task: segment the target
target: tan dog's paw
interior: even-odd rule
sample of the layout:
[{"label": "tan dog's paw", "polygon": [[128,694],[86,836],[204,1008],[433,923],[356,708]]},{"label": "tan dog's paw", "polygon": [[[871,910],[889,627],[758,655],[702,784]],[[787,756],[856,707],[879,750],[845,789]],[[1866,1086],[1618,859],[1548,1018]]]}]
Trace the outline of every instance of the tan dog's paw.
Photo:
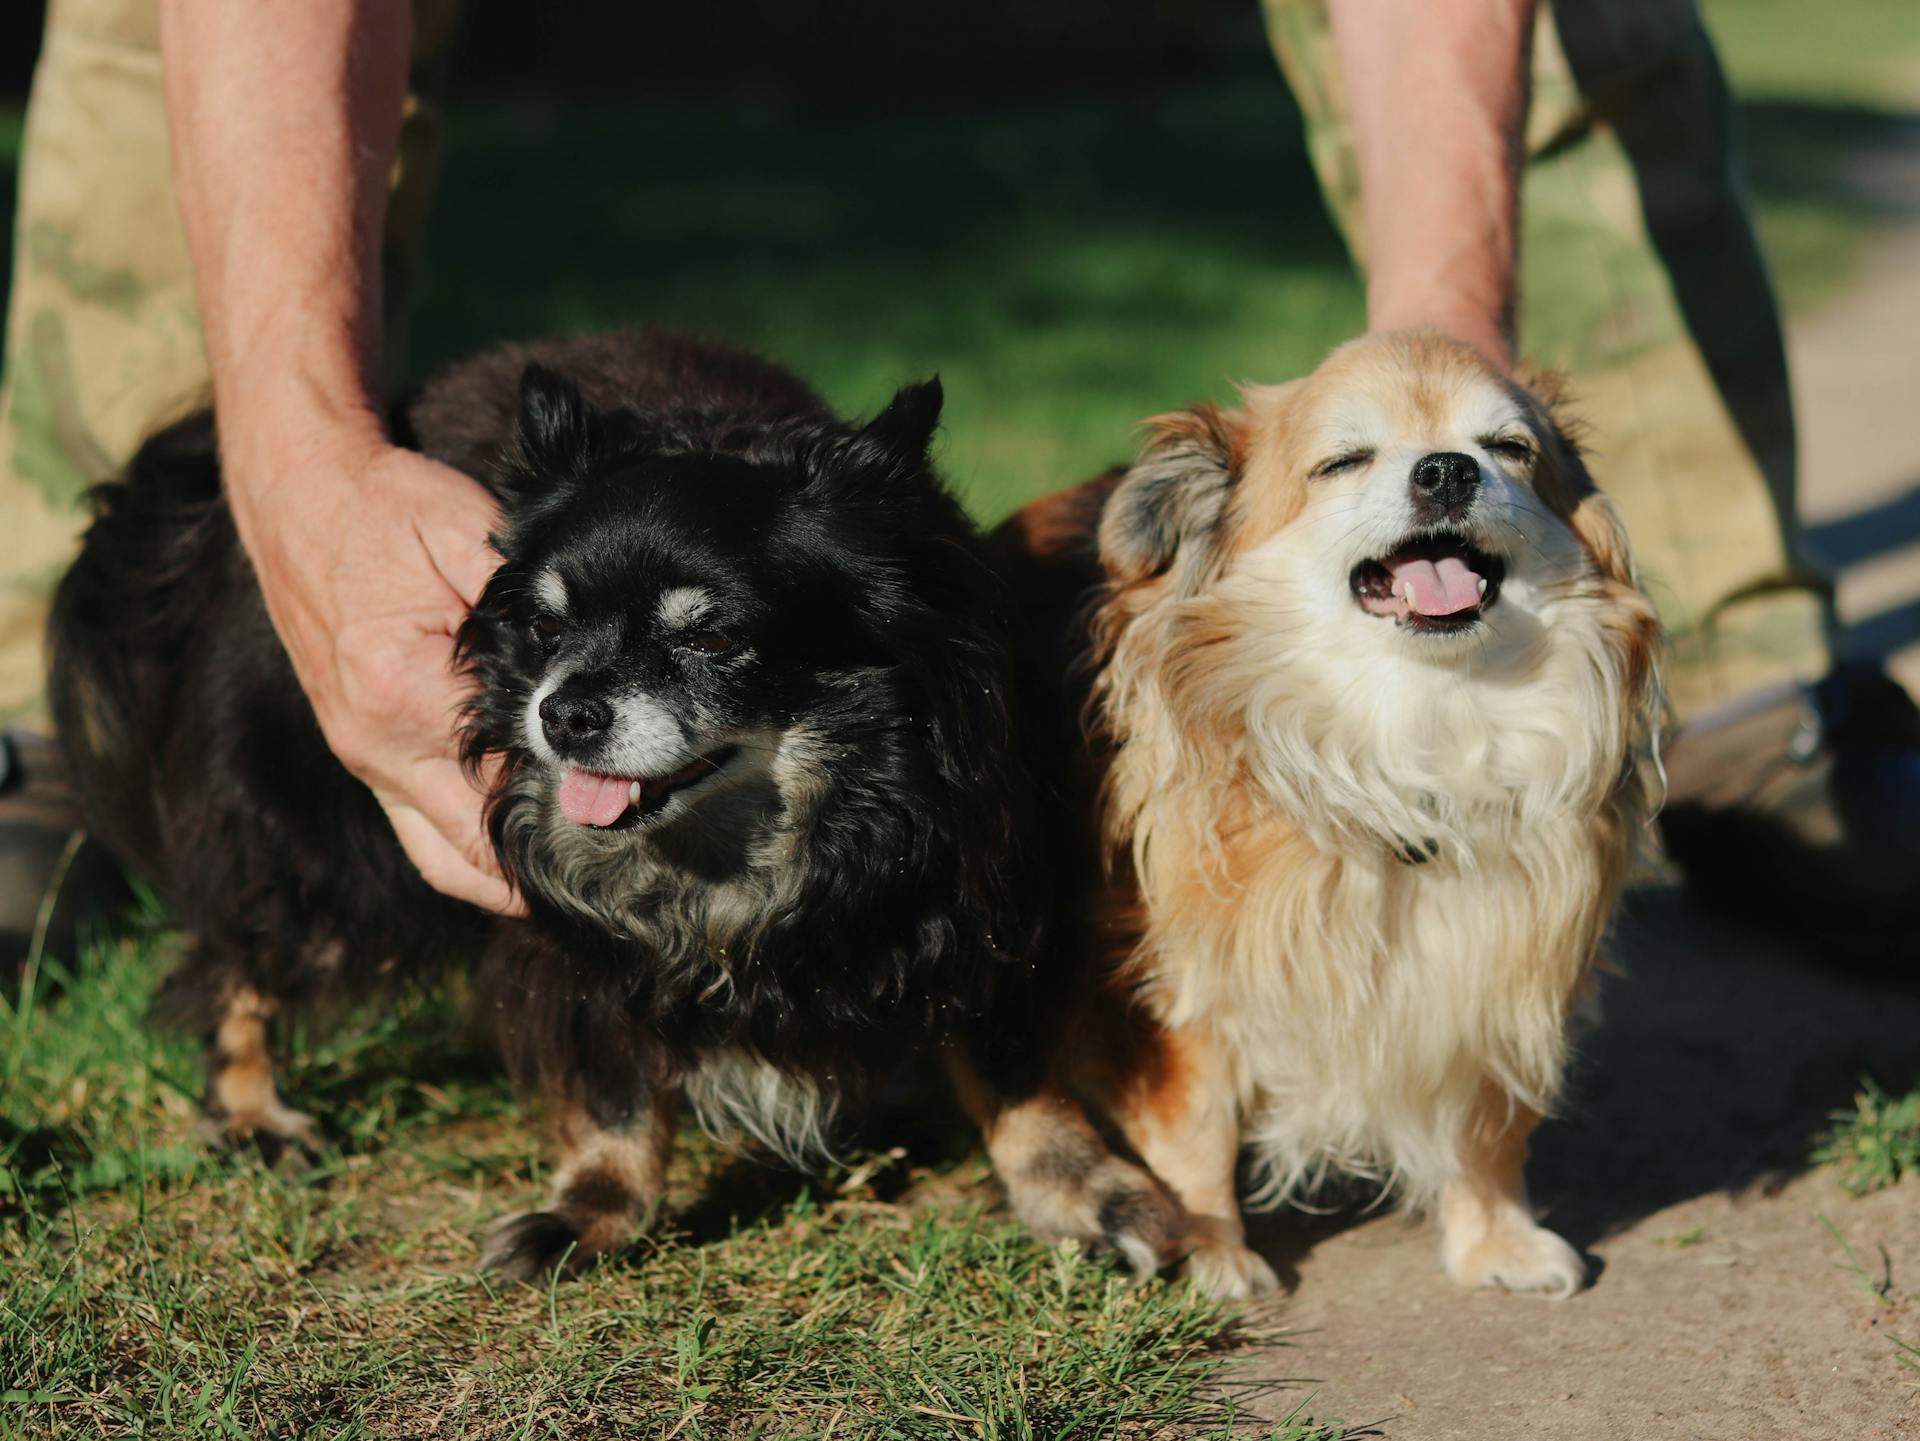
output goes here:
[{"label": "tan dog's paw", "polygon": [[1136,1280],[1146,1282],[1180,1257],[1186,1225],[1185,1211],[1169,1191],[1146,1171],[1114,1156],[1097,1166],[1088,1179],[1087,1192],[1095,1201],[1102,1242],[1123,1259]]},{"label": "tan dog's paw", "polygon": [[1443,1258],[1447,1274],[1456,1282],[1469,1288],[1493,1288],[1544,1295],[1552,1299],[1566,1299],[1582,1288],[1587,1280],[1587,1266],[1577,1251],[1561,1237],[1515,1211],[1500,1215],[1482,1236],[1462,1245],[1450,1234],[1443,1243]]},{"label": "tan dog's paw", "polygon": [[1224,1301],[1239,1301],[1279,1291],[1280,1283],[1271,1265],[1246,1246],[1227,1242],[1209,1241],[1197,1246],[1189,1255],[1185,1263],[1184,1273],[1189,1282],[1207,1296]]}]

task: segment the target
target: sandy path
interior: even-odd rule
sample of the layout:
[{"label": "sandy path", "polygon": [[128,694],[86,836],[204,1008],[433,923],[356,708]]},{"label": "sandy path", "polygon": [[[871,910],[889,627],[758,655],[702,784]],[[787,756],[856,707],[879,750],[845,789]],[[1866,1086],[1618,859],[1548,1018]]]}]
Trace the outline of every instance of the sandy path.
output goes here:
[{"label": "sandy path", "polygon": [[[1738,1441],[1920,1437],[1920,1372],[1903,1368],[1886,1333],[1920,1344],[1920,1182],[1859,1200],[1845,1195],[1829,1173],[1804,1171],[1804,1157],[1828,1110],[1848,1106],[1856,1074],[1875,1059],[1920,1055],[1920,994],[1858,985],[1696,912],[1672,889],[1639,892],[1620,950],[1631,975],[1609,987],[1606,1027],[1585,1046],[1572,1106],[1541,1133],[1531,1174],[1549,1221],[1595,1259],[1596,1285],[1567,1303],[1454,1291],[1439,1272],[1432,1232],[1396,1217],[1267,1220],[1258,1243],[1299,1285],[1283,1316],[1300,1330],[1293,1346],[1249,1361],[1247,1377],[1313,1377],[1310,1413],[1380,1424],[1394,1441],[1559,1441],[1667,1437]],[[1813,542],[1841,571],[1841,616],[1863,650],[1895,649],[1897,673],[1920,689],[1920,165],[1920,148],[1877,158],[1876,189],[1911,206],[1910,218],[1874,247],[1845,296],[1790,328],[1804,446],[1804,508]],[[1826,1215],[1890,1295],[1883,1301],[1856,1280],[1820,1217]],[[1260,1408],[1278,1416],[1301,1398],[1290,1390]]]}]

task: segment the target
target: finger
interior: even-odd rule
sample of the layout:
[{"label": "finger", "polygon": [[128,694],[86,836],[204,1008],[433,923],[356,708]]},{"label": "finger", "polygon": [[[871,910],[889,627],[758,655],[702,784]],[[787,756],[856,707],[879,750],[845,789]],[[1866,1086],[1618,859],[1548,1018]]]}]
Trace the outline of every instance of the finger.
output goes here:
[{"label": "finger", "polygon": [[[439,888],[472,900],[466,893],[480,876],[500,888],[486,908],[509,914],[526,914],[523,902],[503,878],[497,858],[483,824],[483,794],[455,761],[436,758],[420,761],[408,768],[395,792],[376,791],[399,833],[401,817],[415,818],[432,831],[446,854],[432,858],[447,876],[449,884],[442,887],[431,874],[426,877]],[[450,857],[458,863],[458,871],[447,870]]]},{"label": "finger", "polygon": [[[460,765],[450,760],[433,760],[416,767],[408,779],[415,793],[409,798],[454,852],[461,857],[472,872],[499,881],[506,889],[506,902],[487,907],[505,914],[527,915],[523,899],[505,879],[484,820],[484,799],[491,782],[483,775],[480,789]],[[490,774],[498,775],[498,761],[491,764]]]},{"label": "finger", "polygon": [[436,830],[475,868],[493,874],[500,874],[498,860],[484,826],[484,794],[457,763],[449,759],[433,758],[415,762],[400,779],[398,803],[423,813]]},{"label": "finger", "polygon": [[476,868],[418,811],[403,807],[388,809],[389,818],[407,856],[430,886],[446,895],[499,914],[523,916],[528,912],[515,890],[497,875],[490,875]]},{"label": "finger", "polygon": [[469,610],[477,603],[486,585],[501,563],[501,558],[483,534],[477,547],[464,538],[446,541],[437,547],[429,546],[436,569]]},{"label": "finger", "polygon": [[470,609],[476,602],[502,559],[491,543],[491,535],[501,527],[501,513],[487,492],[465,475],[448,470],[450,484],[443,494],[443,503],[419,524],[418,534],[438,573]]}]

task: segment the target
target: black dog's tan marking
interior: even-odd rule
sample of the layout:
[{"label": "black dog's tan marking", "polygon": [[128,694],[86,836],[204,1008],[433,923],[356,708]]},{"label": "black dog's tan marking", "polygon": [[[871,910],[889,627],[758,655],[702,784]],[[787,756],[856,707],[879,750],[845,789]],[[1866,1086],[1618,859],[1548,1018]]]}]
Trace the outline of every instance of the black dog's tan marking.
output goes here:
[{"label": "black dog's tan marking", "polygon": [[248,985],[236,985],[225,998],[220,1019],[206,1053],[208,1087],[204,1103],[207,1116],[233,1139],[257,1139],[265,1143],[290,1143],[312,1150],[319,1137],[313,1118],[286,1106],[277,1092],[270,1050],[270,1023],[277,1005]]}]

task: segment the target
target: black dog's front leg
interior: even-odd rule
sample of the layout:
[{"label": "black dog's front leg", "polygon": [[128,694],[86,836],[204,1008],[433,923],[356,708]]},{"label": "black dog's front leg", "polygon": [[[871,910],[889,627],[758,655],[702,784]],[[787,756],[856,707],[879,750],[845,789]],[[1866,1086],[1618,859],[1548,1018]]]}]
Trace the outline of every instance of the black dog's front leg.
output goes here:
[{"label": "black dog's front leg", "polygon": [[564,1111],[562,1126],[564,1157],[554,1178],[547,1209],[510,1215],[492,1226],[482,1251],[480,1267],[525,1282],[546,1283],[558,1272],[577,1275],[598,1255],[642,1233],[654,1218],[662,1197],[679,1107],[678,1090],[664,1086],[650,1088],[643,1100],[624,1115],[609,1116],[605,1108],[573,1102]]}]

